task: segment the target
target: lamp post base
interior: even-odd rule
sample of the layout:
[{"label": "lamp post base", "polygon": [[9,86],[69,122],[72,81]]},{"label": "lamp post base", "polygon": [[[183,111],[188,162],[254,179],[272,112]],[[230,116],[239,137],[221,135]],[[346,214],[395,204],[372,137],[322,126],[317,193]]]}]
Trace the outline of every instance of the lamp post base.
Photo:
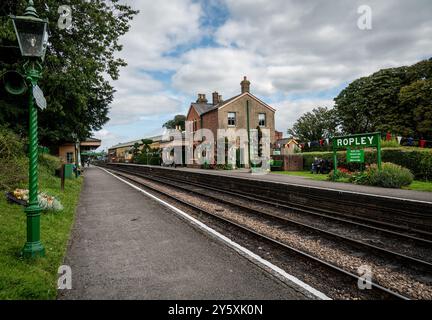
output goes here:
[{"label": "lamp post base", "polygon": [[22,257],[27,258],[35,258],[44,257],[45,255],[45,249],[40,241],[36,241],[38,242],[27,242],[24,247],[21,253]]},{"label": "lamp post base", "polygon": [[22,256],[25,258],[37,258],[45,256],[45,250],[40,240],[40,217],[41,211],[40,207],[36,204],[31,204],[24,210],[27,217],[27,241],[22,251]]}]

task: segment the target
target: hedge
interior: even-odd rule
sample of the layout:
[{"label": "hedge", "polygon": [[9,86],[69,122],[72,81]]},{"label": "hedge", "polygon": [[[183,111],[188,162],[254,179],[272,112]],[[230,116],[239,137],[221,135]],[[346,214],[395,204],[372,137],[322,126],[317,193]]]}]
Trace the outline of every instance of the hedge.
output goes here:
[{"label": "hedge", "polygon": [[[382,162],[388,162],[396,164],[409,169],[414,175],[416,179],[425,180],[432,180],[432,150],[427,149],[423,150],[414,149],[414,150],[396,148],[394,149],[382,149]],[[303,153],[303,165],[305,170],[310,170],[315,157],[326,159],[332,162],[333,156],[333,152],[311,152],[309,153]],[[355,163],[346,163],[346,151],[337,152],[338,166],[343,166],[352,171],[360,170],[360,165]],[[367,149],[365,152],[365,164],[371,164],[377,162],[376,150]]]}]

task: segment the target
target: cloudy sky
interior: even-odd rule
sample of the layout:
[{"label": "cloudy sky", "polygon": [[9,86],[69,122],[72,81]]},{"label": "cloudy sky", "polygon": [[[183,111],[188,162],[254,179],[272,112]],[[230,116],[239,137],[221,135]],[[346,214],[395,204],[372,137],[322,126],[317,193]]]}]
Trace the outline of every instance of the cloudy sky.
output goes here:
[{"label": "cloudy sky", "polygon": [[[210,101],[212,92],[217,91],[226,99],[240,92],[240,81],[246,74],[252,83],[251,92],[271,105],[276,109],[276,129],[285,132],[301,114],[319,106],[333,106],[333,99],[345,86],[358,77],[368,75],[382,68],[412,64],[418,61],[432,56],[432,0],[374,0],[370,1],[338,0],[123,0],[141,12],[133,21],[131,30],[121,41],[125,49],[118,55],[126,59],[128,66],[121,71],[120,79],[112,83],[117,91],[110,112],[110,121],[95,135],[103,140],[103,147],[163,133],[161,125],[176,114],[185,114],[198,93],[205,93]],[[357,11],[363,5],[370,6],[372,17],[372,29],[359,28],[359,18],[365,27],[364,11]]]}]

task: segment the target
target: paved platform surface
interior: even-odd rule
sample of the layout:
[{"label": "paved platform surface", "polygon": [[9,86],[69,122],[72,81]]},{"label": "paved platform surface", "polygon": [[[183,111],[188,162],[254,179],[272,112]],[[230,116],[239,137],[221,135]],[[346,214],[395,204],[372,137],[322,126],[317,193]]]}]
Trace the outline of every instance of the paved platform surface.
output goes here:
[{"label": "paved platform surface", "polygon": [[409,200],[428,202],[432,203],[432,192],[425,192],[409,190],[385,188],[358,185],[346,183],[340,183],[328,181],[320,181],[308,179],[300,176],[292,176],[273,173],[262,175],[251,174],[248,170],[243,169],[235,170],[209,170],[185,168],[178,168],[175,170],[181,170],[199,172],[210,174],[233,176],[256,180],[265,180],[274,182],[298,185],[327,189],[331,189],[343,192],[352,192],[378,196],[399,198]]},{"label": "paved platform surface", "polygon": [[60,291],[58,299],[306,299],[302,294],[269,274],[222,243],[207,236],[179,218],[170,210],[98,168],[93,167],[86,169],[84,186],[77,212],[76,220],[66,258],[64,263],[72,268],[72,290]]}]

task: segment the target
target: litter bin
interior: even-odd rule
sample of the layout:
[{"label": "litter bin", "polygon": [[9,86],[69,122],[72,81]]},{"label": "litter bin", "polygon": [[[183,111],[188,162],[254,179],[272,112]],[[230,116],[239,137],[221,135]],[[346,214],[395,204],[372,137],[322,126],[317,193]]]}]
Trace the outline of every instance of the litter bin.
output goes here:
[{"label": "litter bin", "polygon": [[65,164],[65,166],[64,171],[65,169],[64,176],[65,174],[65,179],[71,179],[75,177],[74,174],[73,170],[74,164]]}]

